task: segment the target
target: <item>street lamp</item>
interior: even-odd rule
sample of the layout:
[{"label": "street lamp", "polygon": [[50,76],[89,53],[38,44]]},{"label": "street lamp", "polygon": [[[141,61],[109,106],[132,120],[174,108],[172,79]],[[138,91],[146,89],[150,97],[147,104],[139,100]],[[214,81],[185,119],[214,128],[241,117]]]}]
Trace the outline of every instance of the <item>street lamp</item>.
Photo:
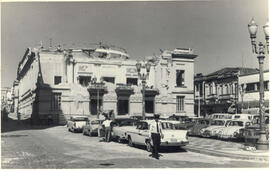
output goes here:
[{"label": "street lamp", "polygon": [[[265,45],[261,42],[260,41],[257,48],[257,45],[255,40],[256,38],[256,34],[258,29],[258,25],[255,22],[253,18],[252,19],[248,25],[248,28],[251,40],[252,48],[252,52],[256,54],[257,54],[258,61],[259,63],[260,83],[260,98],[259,105],[260,121],[260,125],[259,138],[257,142],[257,149],[260,150],[268,150],[268,143],[266,137],[265,124],[265,120],[264,101],[264,79],[263,75],[264,69],[263,67],[265,55]],[[265,35],[267,50],[267,54],[269,54],[269,20],[266,25],[263,26],[263,28]]]},{"label": "street lamp", "polygon": [[[141,63],[137,62],[136,65],[137,70],[139,78],[142,82],[142,119],[145,120],[145,91],[146,79],[148,78],[151,66],[152,65],[148,62],[143,65]],[[141,73],[141,68],[145,68],[146,69],[146,73]]]}]

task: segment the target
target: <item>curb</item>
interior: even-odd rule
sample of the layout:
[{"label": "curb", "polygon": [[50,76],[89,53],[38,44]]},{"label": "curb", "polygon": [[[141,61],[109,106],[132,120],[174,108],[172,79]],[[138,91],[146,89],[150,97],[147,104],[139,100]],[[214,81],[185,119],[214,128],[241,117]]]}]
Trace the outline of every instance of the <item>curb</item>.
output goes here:
[{"label": "curb", "polygon": [[191,147],[185,146],[187,147],[182,147],[185,149],[191,152],[194,152],[208,155],[220,157],[225,157],[237,159],[248,160],[265,161],[269,161],[269,157],[267,156],[262,156],[246,155],[242,155],[238,154],[228,153],[217,151],[205,149],[203,148]]}]

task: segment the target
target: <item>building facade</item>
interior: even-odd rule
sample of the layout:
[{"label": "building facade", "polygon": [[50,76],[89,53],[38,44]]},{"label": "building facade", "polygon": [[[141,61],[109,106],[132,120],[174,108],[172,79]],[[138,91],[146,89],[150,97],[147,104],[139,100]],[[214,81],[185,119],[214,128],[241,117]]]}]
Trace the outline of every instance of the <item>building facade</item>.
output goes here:
[{"label": "building facade", "polygon": [[12,108],[13,101],[12,98],[12,91],[13,89],[9,87],[2,87],[1,90],[1,110],[3,110],[5,108],[8,112],[12,111],[13,106]]},{"label": "building facade", "polygon": [[[114,110],[116,117],[140,116],[142,113],[142,83],[138,76],[136,65],[137,61],[130,59],[129,55],[123,50],[115,49],[101,46],[97,48],[73,49],[64,50],[59,47],[55,49],[33,48],[28,48],[18,66],[17,79],[14,84],[15,93],[17,97],[17,111],[23,119],[30,118],[36,122],[46,121],[48,117],[53,118],[54,122],[64,124],[71,115],[86,115],[92,117],[96,117],[99,110]],[[158,56],[147,57],[146,61],[152,65],[146,82],[145,99],[145,112],[150,115],[154,113],[159,113],[164,115],[176,114],[194,116],[194,93],[193,88],[194,58],[198,57],[193,53],[192,49],[176,49],[172,51],[165,50]],[[140,70],[146,74],[145,67]]]},{"label": "building facade", "polygon": [[238,80],[240,75],[254,73],[258,71],[257,69],[236,67],[237,68],[227,67],[207,75],[197,74],[194,79],[195,97],[195,115],[205,116],[213,113],[222,112],[227,112],[230,107],[234,105],[237,106],[239,98],[239,82]]},{"label": "building facade", "polygon": [[[259,72],[255,72],[257,73],[244,74],[239,76],[239,83],[240,87],[239,98],[239,106],[242,108],[243,112],[254,113],[259,113],[259,101],[260,97],[259,92],[260,87],[259,80]],[[267,109],[269,113],[269,70],[265,70],[264,73],[263,78],[264,76],[264,105],[266,111]]]}]

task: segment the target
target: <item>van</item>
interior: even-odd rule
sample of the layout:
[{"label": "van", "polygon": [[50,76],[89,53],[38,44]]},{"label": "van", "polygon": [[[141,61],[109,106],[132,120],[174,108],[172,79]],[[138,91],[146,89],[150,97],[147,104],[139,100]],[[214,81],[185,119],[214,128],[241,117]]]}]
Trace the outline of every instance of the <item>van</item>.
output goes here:
[{"label": "van", "polygon": [[232,119],[232,114],[226,113],[214,113],[208,116],[210,117],[208,118],[213,119]]},{"label": "van", "polygon": [[233,119],[239,119],[252,120],[254,115],[248,114],[234,114],[233,117]]}]

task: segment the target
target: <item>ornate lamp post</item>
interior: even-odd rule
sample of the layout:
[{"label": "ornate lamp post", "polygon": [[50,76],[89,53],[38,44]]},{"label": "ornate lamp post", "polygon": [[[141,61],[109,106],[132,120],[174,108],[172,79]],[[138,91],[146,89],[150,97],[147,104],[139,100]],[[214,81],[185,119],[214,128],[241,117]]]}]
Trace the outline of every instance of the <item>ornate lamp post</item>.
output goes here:
[{"label": "ornate lamp post", "polygon": [[[259,134],[260,136],[257,142],[257,149],[260,150],[268,150],[268,143],[266,138],[265,123],[265,118],[264,101],[264,79],[263,75],[264,69],[263,67],[265,55],[265,45],[261,42],[260,41],[257,48],[257,45],[255,40],[256,38],[256,34],[258,29],[258,25],[255,22],[253,18],[252,19],[248,25],[248,28],[251,40],[252,48],[252,52],[256,54],[258,59],[259,64],[260,82],[260,99],[259,103],[260,105],[259,109],[260,117],[260,130]],[[269,54],[269,20],[266,25],[263,26],[263,28],[265,35],[267,50],[267,54]]]},{"label": "ornate lamp post", "polygon": [[[148,62],[143,65],[141,63],[137,62],[136,65],[137,70],[139,78],[142,82],[142,119],[145,120],[145,91],[146,79],[148,78],[151,66],[152,65]],[[141,68],[146,68],[146,73],[141,73]]]}]

